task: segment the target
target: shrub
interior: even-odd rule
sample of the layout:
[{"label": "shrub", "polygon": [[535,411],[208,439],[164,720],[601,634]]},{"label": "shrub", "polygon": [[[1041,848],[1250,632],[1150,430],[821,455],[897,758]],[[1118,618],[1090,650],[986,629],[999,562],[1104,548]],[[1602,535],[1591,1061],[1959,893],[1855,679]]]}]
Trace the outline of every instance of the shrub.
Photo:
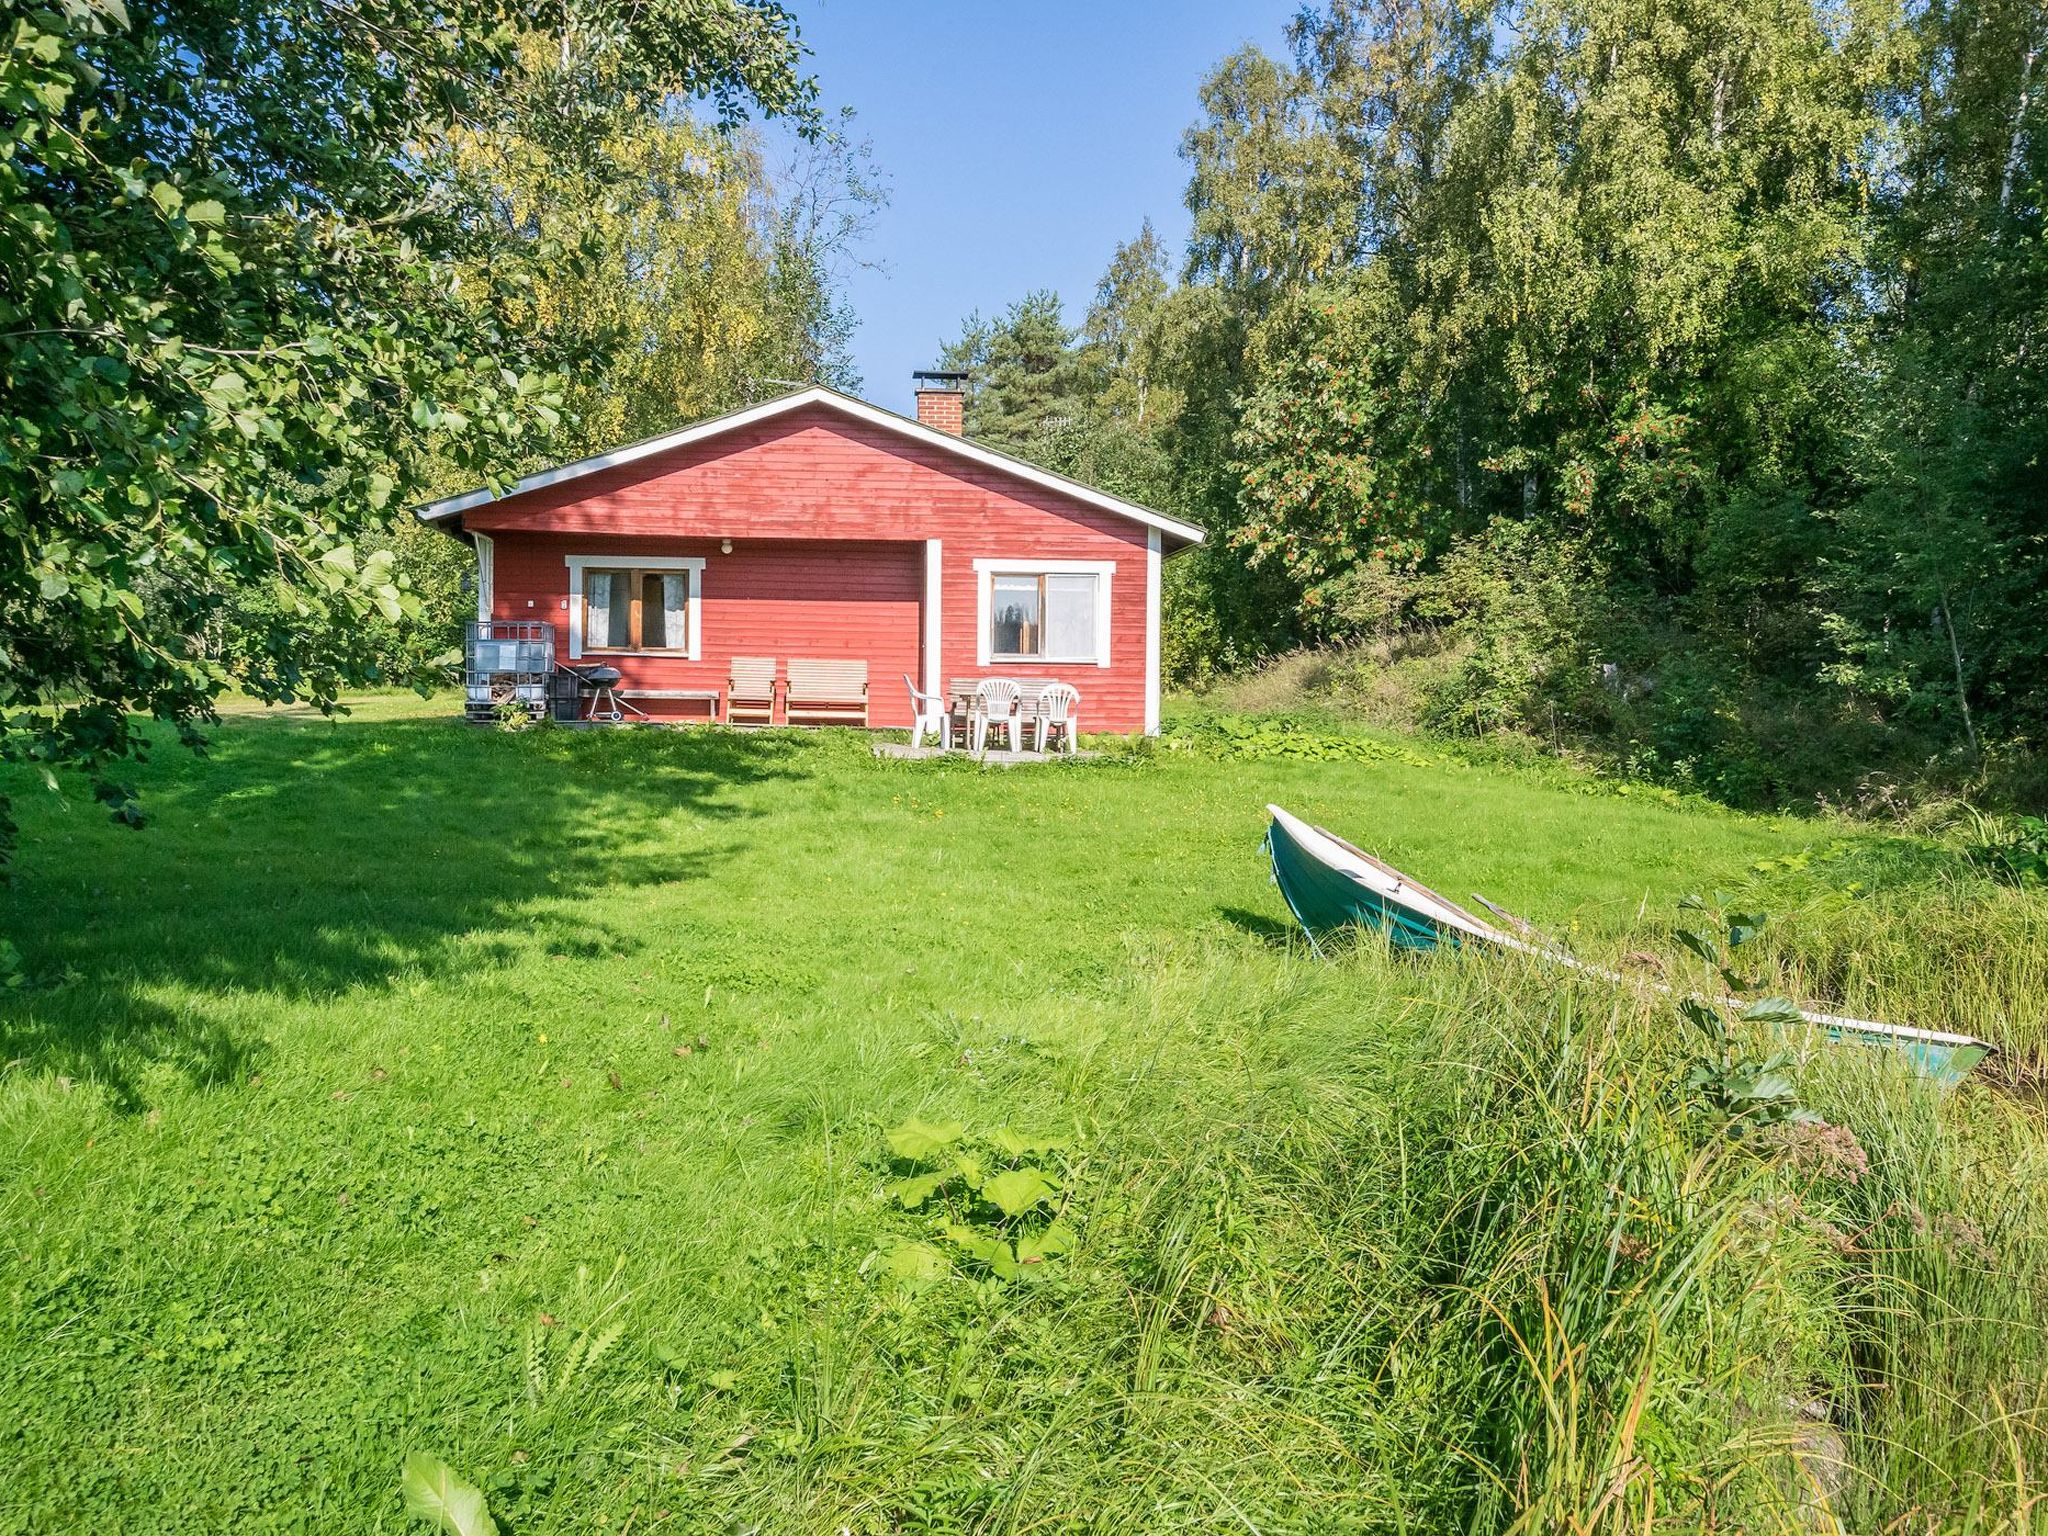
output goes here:
[{"label": "shrub", "polygon": [[1459,667],[1444,678],[1428,702],[1428,720],[1434,727],[1448,731],[1522,729],[1554,734],[1559,712],[1570,715],[1585,708],[1595,662],[1591,638],[1600,632],[1600,608],[1584,545],[1526,523],[1497,518],[1479,535],[1454,547],[1416,590],[1411,605],[1417,620],[1442,626],[1464,639],[1470,647]]}]

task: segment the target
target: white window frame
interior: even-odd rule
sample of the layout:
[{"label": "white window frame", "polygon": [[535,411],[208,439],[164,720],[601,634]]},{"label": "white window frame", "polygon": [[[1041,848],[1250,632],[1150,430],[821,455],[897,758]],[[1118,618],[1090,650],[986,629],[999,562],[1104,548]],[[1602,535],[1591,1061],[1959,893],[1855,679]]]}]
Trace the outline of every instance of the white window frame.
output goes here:
[{"label": "white window frame", "polygon": [[625,552],[565,556],[569,583],[569,658],[576,661],[584,656],[585,610],[585,574],[586,568],[687,573],[687,646],[640,652],[622,648],[607,648],[595,654],[637,654],[694,661],[701,659],[701,602],[703,574],[707,561],[702,557],[666,557],[637,555]]},{"label": "white window frame", "polygon": [[[974,559],[977,589],[976,664],[983,667],[1002,664],[1091,665],[1106,668],[1111,665],[1111,591],[1116,562],[995,557]],[[1096,577],[1095,654],[1090,656],[995,657],[992,653],[991,635],[993,579],[997,576],[1037,576],[1088,574]]]},{"label": "white window frame", "polygon": [[493,620],[495,591],[494,572],[494,540],[490,537],[481,533],[473,535],[477,559],[476,604],[476,619],[482,623]]}]

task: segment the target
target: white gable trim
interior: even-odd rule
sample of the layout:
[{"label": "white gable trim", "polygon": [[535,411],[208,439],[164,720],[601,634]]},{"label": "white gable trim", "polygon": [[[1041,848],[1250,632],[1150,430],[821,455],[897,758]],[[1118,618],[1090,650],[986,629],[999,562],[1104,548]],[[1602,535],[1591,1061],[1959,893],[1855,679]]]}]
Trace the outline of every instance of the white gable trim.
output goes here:
[{"label": "white gable trim", "polygon": [[802,408],[820,404],[854,419],[1057,492],[1094,507],[1195,544],[1204,541],[1203,529],[1100,491],[1003,453],[821,386],[813,386],[785,396],[632,445],[523,477],[501,495],[486,487],[420,507],[416,515],[427,522],[444,519],[510,496],[546,488],[749,427]]}]

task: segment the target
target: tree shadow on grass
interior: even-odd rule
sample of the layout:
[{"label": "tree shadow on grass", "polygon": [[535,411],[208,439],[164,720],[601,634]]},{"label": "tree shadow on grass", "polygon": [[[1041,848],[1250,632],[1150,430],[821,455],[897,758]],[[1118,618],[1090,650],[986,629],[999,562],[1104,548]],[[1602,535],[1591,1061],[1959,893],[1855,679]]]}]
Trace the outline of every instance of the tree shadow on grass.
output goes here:
[{"label": "tree shadow on grass", "polygon": [[166,1066],[201,1084],[239,1079],[261,1065],[261,1046],[223,1024],[220,1006],[240,994],[303,999],[494,969],[537,951],[574,958],[626,956],[638,940],[574,910],[574,899],[604,888],[638,888],[704,879],[747,845],[735,833],[755,814],[735,792],[755,784],[808,776],[806,742],[719,732],[484,732],[449,722],[291,722],[256,719],[225,725],[204,760],[165,742],[136,774],[152,824],[138,833],[115,827],[82,805],[64,811],[11,782],[25,832],[16,880],[0,894],[0,929],[22,949],[31,987],[0,1005],[0,1060],[103,1084],[118,1105],[140,1105],[139,1073]]}]

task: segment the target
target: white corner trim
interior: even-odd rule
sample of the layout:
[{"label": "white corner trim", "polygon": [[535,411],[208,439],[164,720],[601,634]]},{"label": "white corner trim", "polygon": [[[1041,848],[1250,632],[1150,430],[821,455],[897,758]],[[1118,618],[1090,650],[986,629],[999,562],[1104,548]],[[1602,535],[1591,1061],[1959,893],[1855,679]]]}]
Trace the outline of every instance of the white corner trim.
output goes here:
[{"label": "white corner trim", "polygon": [[476,619],[481,622],[489,622],[494,616],[494,540],[486,535],[476,533],[474,537],[477,563],[476,600]]},{"label": "white corner trim", "polygon": [[[505,497],[556,485],[744,428],[810,405],[823,405],[849,417],[1068,496],[1096,508],[1163,531],[1191,544],[1204,542],[1203,529],[1130,502],[948,432],[944,432],[823,386],[812,386],[748,408],[703,421],[651,439],[523,477],[504,492]],[[504,498],[488,488],[473,491],[416,508],[418,518],[434,522]]]},{"label": "white corner trim", "polygon": [[1016,659],[1051,664],[1110,666],[1113,653],[1111,642],[1111,592],[1116,561],[1062,560],[1023,558],[978,558],[973,561],[977,588],[976,664],[986,667],[995,664],[990,645],[993,576],[1000,575],[1088,574],[1097,576],[1095,626],[1097,653],[1092,657],[1037,657]]},{"label": "white corner trim", "polygon": [[924,557],[923,692],[940,697],[943,693],[942,645],[943,629],[941,616],[942,594],[942,541],[936,538],[926,539]]},{"label": "white corner trim", "polygon": [[[695,661],[701,658],[701,601],[706,560],[701,557],[657,557],[619,553],[598,555],[566,555],[569,585],[569,654],[571,661],[583,658],[584,616],[584,572],[587,567],[652,571],[680,571],[688,573],[686,646],[679,659]],[[675,651],[647,652],[651,655],[677,656]]]},{"label": "white corner trim", "polygon": [[1162,617],[1162,540],[1160,530],[1155,528],[1148,531],[1146,586],[1145,687],[1144,734],[1157,736],[1161,727]]}]

